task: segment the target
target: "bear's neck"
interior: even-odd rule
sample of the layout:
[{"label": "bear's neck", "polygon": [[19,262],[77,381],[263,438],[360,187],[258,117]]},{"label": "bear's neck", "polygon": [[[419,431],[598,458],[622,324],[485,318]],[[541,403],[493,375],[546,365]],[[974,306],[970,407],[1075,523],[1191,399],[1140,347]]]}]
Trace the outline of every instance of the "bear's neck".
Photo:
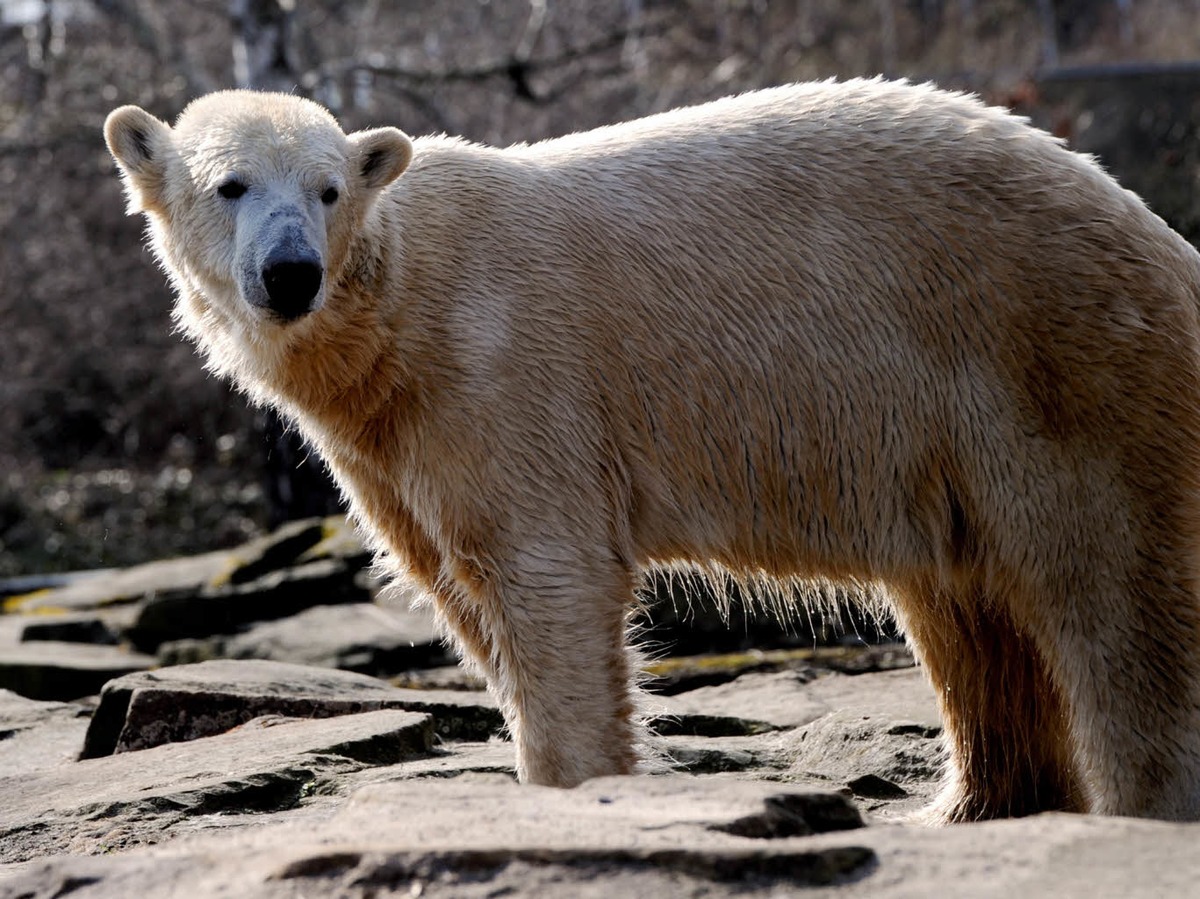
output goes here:
[{"label": "bear's neck", "polygon": [[380,242],[370,240],[369,228],[356,242],[340,281],[332,285],[326,307],[303,337],[290,343],[271,379],[280,403],[331,464],[360,455],[363,447],[395,446],[399,428],[410,418],[420,389],[398,340],[394,299],[386,289],[393,261],[379,254]]}]

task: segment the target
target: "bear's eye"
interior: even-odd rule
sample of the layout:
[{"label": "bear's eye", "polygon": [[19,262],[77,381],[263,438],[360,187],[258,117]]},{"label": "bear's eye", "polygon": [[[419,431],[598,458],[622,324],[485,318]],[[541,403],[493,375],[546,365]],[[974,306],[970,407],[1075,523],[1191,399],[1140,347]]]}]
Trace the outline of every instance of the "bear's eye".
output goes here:
[{"label": "bear's eye", "polygon": [[331,186],[322,193],[320,199],[326,205],[331,205],[338,199],[339,195],[337,188]]},{"label": "bear's eye", "polygon": [[237,179],[230,179],[220,185],[217,189],[218,194],[223,198],[232,200],[240,197],[246,193],[247,189],[246,185]]}]

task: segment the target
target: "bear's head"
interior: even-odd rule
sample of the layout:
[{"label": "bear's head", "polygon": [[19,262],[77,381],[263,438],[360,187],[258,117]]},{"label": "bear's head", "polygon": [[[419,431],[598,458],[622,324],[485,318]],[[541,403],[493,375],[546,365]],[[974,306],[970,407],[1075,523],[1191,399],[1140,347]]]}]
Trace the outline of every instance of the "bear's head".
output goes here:
[{"label": "bear's head", "polygon": [[403,172],[412,158],[411,140],[396,128],[381,128],[346,134],[327,111],[314,102],[285,94],[227,91],[206,95],[187,106],[173,128],[138,107],[124,106],[110,113],[105,124],[105,139],[125,181],[130,211],[147,213],[153,247],[178,289],[183,310],[177,310],[187,331],[196,331],[200,319],[217,319],[229,330],[252,334],[261,340],[320,310],[346,261],[351,241],[379,192]]}]

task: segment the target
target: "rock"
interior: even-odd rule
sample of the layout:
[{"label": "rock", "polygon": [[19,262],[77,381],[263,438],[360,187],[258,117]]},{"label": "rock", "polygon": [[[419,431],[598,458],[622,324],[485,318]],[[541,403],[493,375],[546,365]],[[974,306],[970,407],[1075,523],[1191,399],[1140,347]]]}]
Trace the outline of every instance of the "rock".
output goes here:
[{"label": "rock", "polygon": [[269,714],[308,718],[323,718],[380,709],[405,709],[432,714],[437,734],[444,739],[485,739],[504,725],[493,700],[485,694],[402,690],[377,679],[354,673],[274,662],[220,660],[138,674],[113,680],[105,686],[84,742],[81,758],[93,758],[219,734],[252,719]]},{"label": "rock", "polygon": [[615,877],[633,891],[616,894],[648,895],[642,887],[662,885],[666,896],[701,895],[720,884],[736,890],[786,889],[843,882],[868,875],[875,864],[875,853],[843,835],[841,844],[815,849],[799,838],[746,838],[725,832],[736,820],[768,815],[771,802],[794,807],[842,805],[847,816],[854,813],[839,796],[817,797],[773,785],[666,778],[614,778],[597,780],[571,791],[518,786],[504,779],[467,777],[446,781],[404,781],[361,790],[333,817],[309,817],[232,834],[205,833],[169,850],[149,848],[106,859],[62,859],[33,866],[0,886],[11,891],[74,880],[79,898],[115,896],[120,890],[157,894],[168,884],[187,883],[189,896],[403,895],[484,896],[518,892],[523,895],[597,895],[596,886],[611,894]]},{"label": "rock", "polygon": [[337,559],[322,559],[267,574],[254,581],[242,583],[224,582],[195,591],[164,592],[146,599],[135,622],[125,635],[139,648],[151,652],[165,641],[232,633],[247,623],[283,618],[318,605],[370,602],[370,594],[356,582],[357,571]]},{"label": "rock", "polygon": [[[484,740],[503,733],[505,729],[503,717],[490,694],[481,692],[404,690],[397,688],[385,702],[386,706],[428,713],[433,717],[436,734],[443,740]],[[510,745],[507,751],[513,751]]]},{"label": "rock", "polygon": [[[99,582],[136,583],[123,572],[72,581],[61,590],[96,589],[88,606],[79,596],[60,606],[21,597],[0,620],[0,675],[41,683],[46,669],[64,661],[92,672],[84,693],[127,668],[106,669],[101,661],[153,662],[115,648],[60,640],[107,640],[140,627],[145,646],[176,634],[160,651],[162,660],[214,654],[255,657],[120,674],[96,698],[45,703],[0,690],[0,897],[67,895],[87,899],[185,892],[200,899],[219,896],[610,897],[614,895],[777,897],[796,892],[832,899],[942,894],[1050,896],[1079,892],[1136,897],[1190,892],[1200,874],[1192,849],[1200,827],[1055,815],[930,831],[901,822],[935,795],[942,761],[941,726],[931,689],[903,646],[792,648],[660,661],[654,664],[657,745],[668,776],[603,779],[566,792],[514,785],[514,747],[503,740],[500,713],[475,676],[446,662],[430,618],[376,598],[380,586],[361,569],[367,558],[354,532],[338,520],[302,523],[190,570],[208,574],[190,584],[174,569],[132,601]],[[397,675],[392,684],[353,670]]]},{"label": "rock", "polygon": [[[895,824],[791,836],[768,827],[757,837],[730,834],[729,827],[739,820],[792,820],[795,809],[825,808],[832,822],[853,811],[841,798],[783,786],[713,778],[605,778],[570,791],[518,786],[504,779],[466,776],[451,780],[392,782],[357,792],[332,813],[327,798],[321,814],[298,808],[288,817],[270,814],[261,826],[199,830],[165,844],[92,855],[61,856],[33,862],[0,879],[0,897],[71,895],[72,899],[108,899],[184,892],[192,899],[245,896],[279,899],[308,895],[478,899],[495,896],[600,899],[616,896],[693,897],[736,896],[751,899],[803,894],[818,899],[890,899],[934,895],[1052,897],[1081,895],[1130,899],[1192,894],[1200,875],[1200,858],[1193,852],[1200,825],[1057,814],[935,829]],[[75,827],[77,852],[96,851],[84,835],[87,822],[51,820],[54,828]]]},{"label": "rock", "polygon": [[[112,755],[71,761],[83,735],[87,704],[36,702],[0,691],[0,899],[68,894],[74,899],[155,895],[287,897],[306,895],[461,897],[512,896],[608,898],[615,895],[781,897],[798,891],[826,899],[931,895],[1188,895],[1200,875],[1192,848],[1200,826],[1061,815],[930,830],[899,822],[934,795],[940,761],[940,725],[931,691],[919,669],[885,670],[852,676],[822,668],[813,660],[789,659],[783,669],[767,668],[651,700],[671,709],[693,734],[662,737],[661,749],[681,771],[665,776],[600,779],[568,792],[514,784],[512,744],[486,738],[499,727],[499,715],[488,696],[467,690],[407,690],[352,672],[263,661],[220,661],[127,675],[106,686],[87,737]],[[467,681],[434,670],[427,680],[465,686]],[[699,736],[722,728],[750,736]],[[389,707],[429,709],[433,717]]]},{"label": "rock", "polygon": [[70,700],[98,693],[103,685],[111,679],[153,667],[156,663],[155,658],[113,647],[51,641],[38,641],[11,645],[0,645],[0,688],[11,690],[28,698],[46,700]]},{"label": "rock", "polygon": [[703,687],[669,696],[653,697],[650,704],[659,715],[654,724],[660,735],[686,734],[712,736],[748,735],[796,727],[810,723],[835,710],[862,705],[869,686],[878,686],[882,692],[880,702],[867,702],[873,710],[884,709],[899,719],[920,721],[937,730],[939,720],[930,689],[920,671],[911,668],[853,676],[807,667],[771,672],[750,672],[726,683]]},{"label": "rock", "polygon": [[219,551],[190,557],[157,561],[71,582],[65,586],[11,597],[5,601],[4,610],[9,613],[17,612],[43,614],[94,610],[122,604],[139,602],[151,596],[178,591],[194,592],[226,569],[229,565],[227,552]]},{"label": "rock", "polygon": [[[893,809],[898,813],[913,811],[933,798],[944,761],[943,745],[937,729],[898,725],[887,716],[866,716],[837,710],[789,734],[785,738],[791,749],[784,750],[790,761],[786,779],[812,784],[841,784],[857,794],[881,800],[913,798]],[[900,792],[881,790],[863,792],[863,776],[874,778],[866,782],[867,789],[881,781],[898,787]],[[877,811],[883,805],[871,804],[867,807]]]},{"label": "rock", "polygon": [[743,736],[705,736],[681,735],[663,736],[654,746],[663,754],[674,770],[691,774],[709,774],[731,772],[746,773],[750,776],[770,777],[774,771],[786,769],[789,762],[777,732],[759,735]]},{"label": "rock", "polygon": [[68,578],[62,586],[5,598],[3,610],[10,614],[58,615],[136,605],[136,622],[122,622],[122,637],[132,640],[139,649],[152,650],[166,640],[233,632],[248,622],[277,619],[315,605],[370,601],[370,586],[358,582],[359,573],[370,557],[342,516],[290,523],[273,533],[237,548],[184,558],[158,561],[125,569]]},{"label": "rock", "polygon": [[111,573],[111,569],[99,570],[37,573],[0,578],[0,610],[8,611],[7,602],[10,598],[25,596],[47,590],[57,589],[82,580],[105,576]]},{"label": "rock", "polygon": [[111,615],[68,613],[60,616],[19,616],[26,620],[21,629],[20,641],[49,641],[106,645],[118,645],[121,628],[114,625],[115,617]]},{"label": "rock", "polygon": [[867,717],[885,718],[900,726],[912,725],[915,730],[931,735],[940,734],[941,722],[933,691],[923,671],[917,667],[853,675],[838,674],[816,678],[805,689],[811,699],[824,705],[827,713],[839,712]]},{"label": "rock", "polygon": [[38,620],[37,616],[14,614],[0,614],[0,647],[16,645],[22,642],[24,628],[28,622]]},{"label": "rock", "polygon": [[862,798],[892,800],[905,798],[909,794],[902,787],[886,779],[875,774],[867,774],[848,780],[847,786],[854,795]]},{"label": "rock", "polygon": [[731,682],[653,699],[666,713],[651,723],[658,734],[671,737],[663,746],[668,758],[686,770],[696,772],[745,771],[754,776],[773,776],[814,786],[837,786],[869,800],[871,810],[887,809],[890,814],[906,814],[930,799],[936,790],[942,763],[941,725],[931,691],[921,671],[912,668],[853,675],[808,668],[777,672],[744,674]]},{"label": "rock", "polygon": [[300,563],[325,558],[334,558],[343,559],[350,567],[362,568],[371,564],[372,556],[363,543],[355,527],[344,515],[334,515],[322,519],[322,535],[318,542],[305,550],[298,558]]},{"label": "rock", "polygon": [[459,663],[422,670],[409,671],[390,678],[389,682],[398,687],[423,690],[478,691],[486,689],[486,681],[478,674]]},{"label": "rock", "polygon": [[351,603],[337,606],[316,606],[280,620],[251,625],[240,634],[203,641],[189,640],[165,644],[159,648],[158,658],[165,664],[177,664],[214,658],[261,659],[342,669],[379,677],[419,668],[449,664],[452,660],[434,625],[431,614],[413,611],[390,604]]},{"label": "rock", "polygon": [[649,725],[652,732],[662,737],[685,736],[716,737],[727,737],[748,736],[765,733],[779,729],[774,725],[757,719],[715,714],[708,714],[693,712],[671,711],[649,719]]},{"label": "rock", "polygon": [[15,732],[36,727],[50,721],[62,711],[73,707],[65,703],[40,701],[29,699],[6,689],[0,689],[0,733],[3,739],[9,739]]},{"label": "rock", "polygon": [[497,776],[516,783],[515,752],[511,743],[494,738],[485,742],[467,741],[437,744],[437,753],[431,756],[414,760],[398,767],[367,769],[343,779],[347,789],[392,783],[402,779],[446,779],[482,775]]},{"label": "rock", "polygon": [[826,714],[780,737],[779,751],[787,761],[787,779],[813,784],[831,783],[843,785],[856,794],[875,801],[866,806],[873,811],[887,809],[890,814],[908,814],[930,801],[937,791],[944,758],[940,721],[931,690],[920,671],[914,669],[854,676],[835,675],[813,683],[812,700],[827,704]]},{"label": "rock", "polygon": [[[742,732],[747,733],[795,727],[813,720],[829,710],[825,703],[813,696],[808,686],[819,677],[834,675],[809,668],[805,669],[767,673],[747,673],[726,684],[700,688],[662,699],[668,714],[686,720],[690,717],[701,716],[711,719],[732,719],[748,722],[751,729]],[[706,730],[698,732],[718,735],[716,731]]]},{"label": "rock", "polygon": [[6,798],[0,810],[0,862],[18,862],[49,853],[113,851],[173,835],[170,828],[189,820],[193,829],[209,816],[293,809],[308,795],[335,789],[327,778],[368,765],[393,764],[431,752],[433,737],[430,717],[391,709],[319,720],[260,718],[228,733],[184,743],[177,743],[0,778],[0,791]]},{"label": "rock", "polygon": [[921,671],[910,668],[856,675],[804,668],[765,673],[751,672],[726,683],[651,700],[662,711],[651,725],[664,738],[661,748],[670,762],[691,773],[741,772],[751,777],[776,778],[815,787],[835,787],[868,800],[868,808],[892,815],[908,814],[932,798],[937,789],[942,763],[941,725],[931,691]]},{"label": "rock", "polygon": [[725,824],[712,825],[715,830],[753,839],[774,839],[861,828],[864,823],[859,811],[842,796],[828,793],[791,792],[765,797],[763,809]]},{"label": "rock", "polygon": [[862,673],[913,667],[915,663],[910,650],[904,644],[890,643],[870,646],[821,646],[802,649],[751,649],[737,653],[678,656],[656,659],[645,667],[649,677],[646,687],[655,694],[670,695],[729,682],[744,674],[815,668],[852,673]]},{"label": "rock", "polygon": [[283,569],[294,566],[303,554],[315,547],[326,535],[324,519],[307,519],[287,523],[261,538],[252,541],[230,552],[227,557],[227,568],[209,581],[208,586],[217,587],[227,584],[246,584]]},{"label": "rock", "polygon": [[87,704],[34,701],[7,690],[0,690],[0,770],[6,777],[40,769],[70,763],[75,759],[87,728],[92,706]]},{"label": "rock", "polygon": [[225,657],[225,637],[211,637],[207,638],[184,638],[162,642],[155,653],[160,666],[165,668],[193,664],[221,659]]}]

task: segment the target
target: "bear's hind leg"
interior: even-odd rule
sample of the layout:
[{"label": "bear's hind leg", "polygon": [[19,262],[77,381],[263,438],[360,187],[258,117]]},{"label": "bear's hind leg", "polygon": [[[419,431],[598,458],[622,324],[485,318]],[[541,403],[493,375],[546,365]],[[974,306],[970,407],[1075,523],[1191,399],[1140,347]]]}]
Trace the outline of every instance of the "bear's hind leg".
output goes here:
[{"label": "bear's hind leg", "polygon": [[[1071,714],[1071,726],[1087,796],[1087,810],[1093,813],[1184,820],[1200,820],[1200,613],[1192,582],[1164,558],[1157,560],[1143,547],[1129,588],[1122,588],[1121,578],[1106,578],[1056,604],[1041,608],[1047,655],[1056,653],[1057,670]],[[1152,544],[1163,557],[1190,558],[1177,533],[1163,534]]]},{"label": "bear's hind leg", "polygon": [[926,814],[932,823],[948,823],[1027,815],[1051,809],[1080,810],[1082,798],[1074,766],[1064,704],[1034,643],[1014,624],[1005,606],[979,591],[961,597],[937,586],[901,594],[897,600],[898,617],[935,689],[944,725],[949,767],[945,788]]}]

